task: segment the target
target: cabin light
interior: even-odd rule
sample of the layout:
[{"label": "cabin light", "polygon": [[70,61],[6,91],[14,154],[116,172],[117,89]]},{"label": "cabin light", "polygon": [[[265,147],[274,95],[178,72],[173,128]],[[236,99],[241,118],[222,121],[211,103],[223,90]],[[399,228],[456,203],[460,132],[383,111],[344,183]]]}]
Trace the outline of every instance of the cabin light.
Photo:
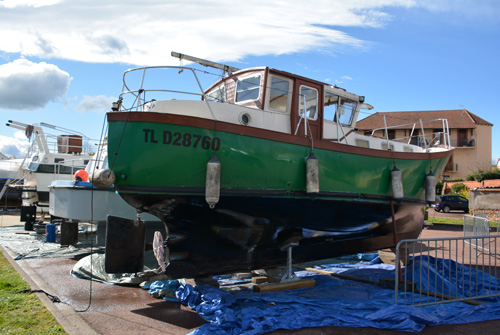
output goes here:
[{"label": "cabin light", "polygon": [[113,102],[112,105],[112,109],[111,107],[112,111],[116,112],[117,110],[118,112],[119,106],[119,102]]},{"label": "cabin light", "polygon": [[359,96],[359,101],[360,103],[364,103],[365,99],[365,97],[363,96]]}]

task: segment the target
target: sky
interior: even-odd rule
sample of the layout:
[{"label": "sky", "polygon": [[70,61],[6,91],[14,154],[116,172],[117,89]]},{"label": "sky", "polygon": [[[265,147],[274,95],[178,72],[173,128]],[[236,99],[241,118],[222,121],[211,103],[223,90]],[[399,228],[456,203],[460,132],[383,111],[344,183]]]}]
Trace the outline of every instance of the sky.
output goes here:
[{"label": "sky", "polygon": [[160,65],[179,65],[179,61],[169,55],[174,51],[238,67],[267,66],[340,86],[353,93],[365,96],[367,102],[375,107],[369,113],[379,112],[466,109],[493,124],[492,133],[492,158],[495,163],[500,157],[500,107],[493,101],[500,91],[500,0],[286,0],[209,0],[148,0],[140,1],[118,0],[2,0],[0,6],[0,151],[7,156],[22,157],[30,144],[24,133],[3,125],[8,119],[29,124],[43,122],[80,132],[93,139],[100,137],[105,119],[105,114],[121,92],[123,71],[134,67]]}]

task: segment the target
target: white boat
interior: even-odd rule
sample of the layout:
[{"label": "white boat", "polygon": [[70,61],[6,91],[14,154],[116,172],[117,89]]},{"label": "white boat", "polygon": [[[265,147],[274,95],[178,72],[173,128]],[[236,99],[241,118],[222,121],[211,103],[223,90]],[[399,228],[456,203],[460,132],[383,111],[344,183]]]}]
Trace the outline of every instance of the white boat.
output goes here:
[{"label": "white boat", "polygon": [[[138,213],[136,209],[123,200],[115,191],[114,186],[102,187],[96,187],[86,180],[54,180],[49,187],[50,196],[49,199],[49,211],[50,215],[76,222],[83,222],[102,223],[106,222],[107,216],[112,215],[118,216],[133,220],[137,218]],[[103,140],[97,152],[88,163],[85,168],[87,175],[91,176],[93,172],[108,168],[107,149],[106,141]],[[158,218],[148,213],[143,213],[141,219],[145,221],[154,221],[161,222]]]},{"label": "white boat", "polygon": [[[31,145],[26,156],[21,164],[21,178],[17,181],[13,182],[9,186],[22,193],[22,206],[28,206],[47,207],[49,203],[49,186],[53,180],[72,180],[75,172],[85,167],[94,154],[89,149],[91,139],[80,133],[63,128],[41,122],[30,125],[15,121],[9,120],[6,125],[25,132],[27,137],[31,139]],[[58,133],[57,135],[45,133],[42,127],[49,128]]]}]

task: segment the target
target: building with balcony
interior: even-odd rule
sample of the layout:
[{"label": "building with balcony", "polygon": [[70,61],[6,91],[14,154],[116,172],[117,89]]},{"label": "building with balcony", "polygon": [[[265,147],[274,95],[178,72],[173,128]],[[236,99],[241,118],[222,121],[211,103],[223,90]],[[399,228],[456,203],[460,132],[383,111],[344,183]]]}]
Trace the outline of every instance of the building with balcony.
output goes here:
[{"label": "building with balcony", "polygon": [[[465,109],[459,110],[416,111],[377,113],[371,115],[357,122],[356,126],[359,132],[390,139],[394,139],[423,146],[433,146],[449,143],[456,148],[443,174],[442,179],[451,179],[460,178],[465,179],[466,175],[480,170],[490,170],[492,158],[492,124]],[[449,138],[443,129],[449,129]]]}]

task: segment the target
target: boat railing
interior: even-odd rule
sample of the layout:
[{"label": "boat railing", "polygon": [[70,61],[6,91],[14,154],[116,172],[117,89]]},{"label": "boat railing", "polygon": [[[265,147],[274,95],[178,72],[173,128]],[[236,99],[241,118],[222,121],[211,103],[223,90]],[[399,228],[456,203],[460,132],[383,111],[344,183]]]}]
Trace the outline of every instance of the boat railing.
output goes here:
[{"label": "boat railing", "polygon": [[59,162],[54,163],[54,172],[53,170],[54,180],[56,180],[61,179],[60,175],[69,175],[73,176],[78,170],[84,170],[86,165],[85,161],[81,159],[73,159],[71,160],[67,160]]},{"label": "boat railing", "polygon": [[49,134],[45,134],[46,143],[48,148],[49,148],[49,152],[56,153],[70,153],[79,154],[93,151],[90,145],[90,141],[98,141],[87,138],[83,138],[77,135],[65,135],[65,143],[61,142],[60,134],[59,136]]},{"label": "boat railing", "polygon": [[[92,152],[90,145],[91,141],[97,141],[99,140],[94,140],[77,131],[41,122],[36,123],[31,125],[11,120],[8,120],[7,126],[23,131],[31,141],[33,134],[34,136],[27,156],[30,156],[32,152],[53,153],[57,152],[62,153],[79,153]],[[45,132],[41,127],[49,128],[56,131],[57,135]]]},{"label": "boat railing", "polygon": [[[448,120],[446,119],[436,119],[416,122],[396,125],[392,126],[387,126],[386,120],[384,114],[384,127],[376,128],[371,130],[371,136],[375,136],[378,131],[383,131],[389,148],[389,141],[392,140],[417,145],[426,149],[439,145],[449,150],[452,146],[450,139]],[[392,129],[408,129],[411,128],[409,136],[400,137],[391,139],[389,137],[389,130]],[[433,127],[424,127],[424,124],[428,124],[433,123]],[[434,131],[429,131],[430,128]]]},{"label": "boat railing", "polygon": [[[207,107],[215,121],[216,118],[209,104],[205,94],[200,80],[196,74],[195,69],[182,66],[150,66],[146,67],[136,68],[125,71],[123,75],[123,87],[117,103],[113,107],[113,111],[133,111],[140,112],[147,111],[150,105],[159,99],[153,98],[149,98],[149,95],[154,94],[164,96],[171,100],[176,100],[175,97],[179,95],[186,97],[195,97],[206,102]],[[152,71],[167,70],[169,75],[177,72],[177,75],[182,75],[185,73],[193,74],[190,80],[175,78],[176,89],[165,89],[164,86],[160,88],[154,87],[150,87],[151,83],[158,85],[164,84],[168,76],[156,77],[149,76]],[[137,89],[131,89],[130,78],[131,76],[133,81],[134,74],[139,81]],[[190,90],[185,86],[188,81],[195,82],[196,91]],[[148,82],[148,87],[145,86],[146,79]]]}]

